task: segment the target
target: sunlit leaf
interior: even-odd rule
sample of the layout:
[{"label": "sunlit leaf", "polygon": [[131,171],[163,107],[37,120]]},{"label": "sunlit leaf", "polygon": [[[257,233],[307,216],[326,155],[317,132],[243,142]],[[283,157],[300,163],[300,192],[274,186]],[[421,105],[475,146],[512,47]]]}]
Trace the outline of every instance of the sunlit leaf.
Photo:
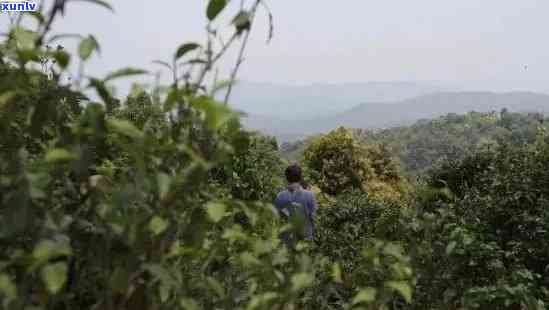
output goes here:
[{"label": "sunlit leaf", "polygon": [[74,154],[65,149],[58,148],[48,151],[45,157],[46,162],[51,163],[60,163],[69,162],[73,160],[77,159],[77,156]]},{"label": "sunlit leaf", "polygon": [[249,310],[258,309],[262,309],[262,307],[266,306],[278,297],[278,294],[274,292],[266,292],[266,293],[258,295],[253,296],[248,305],[246,309]]},{"label": "sunlit leaf", "polygon": [[216,223],[220,221],[221,219],[227,215],[226,206],[225,204],[213,202],[211,202],[206,206],[206,210],[210,219],[214,222]]},{"label": "sunlit leaf", "polygon": [[411,302],[412,298],[412,289],[410,285],[407,282],[403,281],[387,281],[384,285],[395,290],[400,293],[401,296],[409,303]]},{"label": "sunlit leaf", "polygon": [[342,274],[341,267],[339,263],[334,263],[332,266],[332,277],[335,283],[342,283]]},{"label": "sunlit leaf", "polygon": [[362,303],[369,303],[374,302],[378,291],[374,288],[364,288],[359,291],[353,299],[352,304],[354,305]]},{"label": "sunlit leaf", "polygon": [[158,235],[165,231],[168,228],[169,224],[168,222],[160,217],[156,216],[154,216],[151,220],[149,224],[149,229],[156,235]]},{"label": "sunlit leaf", "polygon": [[171,180],[170,176],[164,173],[159,173],[157,176],[157,180],[158,188],[160,199],[164,199],[170,190]]},{"label": "sunlit leaf", "polygon": [[296,292],[304,289],[308,287],[313,283],[314,279],[313,275],[309,273],[305,273],[304,272],[293,275],[291,279],[292,287],[292,291]]},{"label": "sunlit leaf", "polygon": [[33,251],[33,256],[36,260],[41,261],[46,261],[51,258],[61,256],[68,256],[72,254],[71,248],[68,242],[60,241],[44,240],[39,243],[35,247]]},{"label": "sunlit leaf", "polygon": [[240,260],[243,265],[243,266],[248,267],[254,266],[261,265],[261,261],[251,253],[249,252],[244,252],[240,254]]},{"label": "sunlit leaf", "polygon": [[228,2],[227,0],[210,0],[209,4],[208,5],[206,14],[208,18],[210,21],[216,18],[223,10],[226,6]]},{"label": "sunlit leaf", "polygon": [[131,138],[136,139],[142,139],[144,135],[137,127],[130,122],[125,120],[111,119],[107,121],[109,126],[113,131]]},{"label": "sunlit leaf", "polygon": [[42,269],[41,273],[41,277],[46,287],[50,293],[55,294],[59,292],[64,285],[66,281],[68,268],[65,262],[60,262],[56,263],[47,265]]}]

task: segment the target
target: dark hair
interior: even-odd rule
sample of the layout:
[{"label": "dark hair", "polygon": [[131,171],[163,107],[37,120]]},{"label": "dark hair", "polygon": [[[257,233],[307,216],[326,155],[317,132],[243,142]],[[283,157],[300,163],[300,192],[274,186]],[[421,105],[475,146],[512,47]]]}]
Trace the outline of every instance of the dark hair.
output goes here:
[{"label": "dark hair", "polygon": [[295,164],[288,166],[285,172],[285,174],[286,178],[289,183],[293,183],[302,182],[302,171],[299,165]]}]

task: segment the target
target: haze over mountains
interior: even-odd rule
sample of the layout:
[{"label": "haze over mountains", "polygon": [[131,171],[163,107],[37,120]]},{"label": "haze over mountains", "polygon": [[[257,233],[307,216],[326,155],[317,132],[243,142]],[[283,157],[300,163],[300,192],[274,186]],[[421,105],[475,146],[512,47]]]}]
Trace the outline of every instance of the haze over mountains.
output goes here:
[{"label": "haze over mountains", "polygon": [[496,111],[506,108],[511,111],[549,113],[549,95],[530,92],[510,92],[506,93],[462,91],[428,84],[401,82],[392,83],[388,82],[379,83],[336,84],[318,84],[303,86],[291,86],[256,83],[241,83],[235,89],[235,96],[231,99],[233,107],[248,114],[244,119],[244,125],[248,128],[258,130],[266,134],[275,136],[281,141],[289,141],[302,138],[309,135],[325,132],[340,126],[359,128],[382,128],[410,124],[420,119],[433,118],[450,113],[462,114],[471,111],[485,112]]},{"label": "haze over mountains", "polygon": [[380,82],[358,83],[330,84],[288,85],[265,83],[241,82],[235,86],[231,99],[231,104],[235,109],[240,110],[255,116],[271,117],[277,119],[292,120],[309,119],[331,115],[345,111],[365,102],[393,102],[435,92],[452,90],[451,89],[425,83],[399,82]]}]

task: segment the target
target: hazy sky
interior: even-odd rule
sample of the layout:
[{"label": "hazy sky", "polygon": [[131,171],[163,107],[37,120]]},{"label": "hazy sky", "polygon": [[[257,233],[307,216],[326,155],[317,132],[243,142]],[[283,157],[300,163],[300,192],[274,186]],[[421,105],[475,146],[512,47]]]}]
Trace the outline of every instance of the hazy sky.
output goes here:
[{"label": "hazy sky", "polygon": [[[293,0],[268,0],[275,19],[275,37],[269,45],[265,44],[267,20],[261,15],[254,31],[240,77],[245,80],[284,83],[332,83],[378,81],[437,81],[480,88],[502,88],[544,91],[549,92],[549,41],[546,36],[549,26],[549,0]],[[96,73],[124,66],[151,67],[150,62],[155,59],[168,59],[176,47],[184,41],[201,39],[203,34],[205,0],[156,0],[152,1],[118,0],[111,2],[115,8],[115,14],[82,2],[76,2],[68,7],[68,16],[56,26],[57,31],[95,33],[103,47],[101,58],[93,61],[90,70]]]}]

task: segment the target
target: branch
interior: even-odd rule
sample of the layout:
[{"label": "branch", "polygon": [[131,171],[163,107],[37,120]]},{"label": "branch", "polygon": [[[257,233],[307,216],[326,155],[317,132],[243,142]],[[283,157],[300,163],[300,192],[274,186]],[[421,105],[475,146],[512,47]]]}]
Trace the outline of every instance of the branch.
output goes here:
[{"label": "branch", "polygon": [[239,52],[236,64],[231,73],[231,76],[229,82],[227,91],[224,100],[224,104],[227,105],[231,94],[232,93],[233,85],[236,79],[237,74],[240,67],[240,66],[244,60],[244,52],[248,43],[251,30],[248,30],[245,35],[241,46]]},{"label": "branch", "polygon": [[[248,43],[252,27],[250,26],[245,35],[241,46],[239,52],[235,66],[232,71],[227,91],[224,100],[224,105],[228,105],[230,97],[237,74],[241,65],[244,60],[244,53]],[[259,5],[264,1],[261,0],[256,0],[250,12],[250,22],[253,26],[253,22],[255,19],[255,14]]]}]

